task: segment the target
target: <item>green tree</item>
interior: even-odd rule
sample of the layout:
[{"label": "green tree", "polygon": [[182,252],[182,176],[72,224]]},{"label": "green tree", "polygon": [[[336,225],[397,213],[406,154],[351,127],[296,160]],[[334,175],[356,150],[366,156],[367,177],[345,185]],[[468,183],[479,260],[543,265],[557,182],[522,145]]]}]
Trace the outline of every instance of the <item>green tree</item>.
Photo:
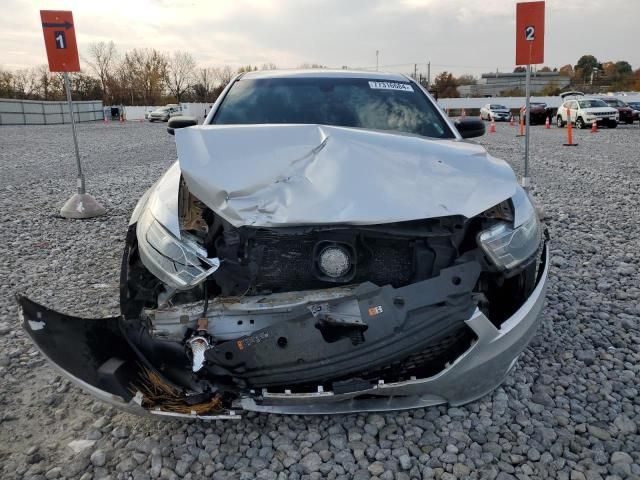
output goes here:
[{"label": "green tree", "polygon": [[577,79],[585,83],[590,80],[592,73],[594,69],[601,70],[603,65],[598,61],[596,57],[592,55],[583,55],[578,61],[574,68],[575,75]]},{"label": "green tree", "polygon": [[444,71],[435,77],[435,80],[433,85],[439,97],[444,98],[449,98],[460,97],[457,88],[458,84],[454,76],[450,72]]}]

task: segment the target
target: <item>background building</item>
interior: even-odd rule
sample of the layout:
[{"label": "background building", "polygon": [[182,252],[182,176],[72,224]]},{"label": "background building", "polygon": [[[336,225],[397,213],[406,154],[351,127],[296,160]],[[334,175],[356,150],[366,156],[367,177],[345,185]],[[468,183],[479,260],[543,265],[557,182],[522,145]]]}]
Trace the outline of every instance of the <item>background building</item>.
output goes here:
[{"label": "background building", "polygon": [[[461,97],[488,97],[505,95],[512,96],[522,95],[525,90],[525,72],[505,73],[496,73],[484,73],[475,85],[462,85],[458,87],[458,92]],[[531,90],[532,94],[543,93],[543,90],[563,89],[570,85],[570,77],[556,72],[532,72],[531,79]]]}]

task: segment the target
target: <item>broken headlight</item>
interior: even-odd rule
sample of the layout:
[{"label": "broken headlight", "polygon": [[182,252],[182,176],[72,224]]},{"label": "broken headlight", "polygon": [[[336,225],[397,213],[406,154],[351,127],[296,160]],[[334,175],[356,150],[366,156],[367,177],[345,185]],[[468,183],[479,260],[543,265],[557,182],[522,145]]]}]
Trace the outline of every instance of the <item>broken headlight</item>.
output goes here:
[{"label": "broken headlight", "polygon": [[539,246],[541,238],[541,229],[537,214],[534,209],[531,209],[531,213],[528,219],[521,225],[514,229],[511,223],[501,222],[490,228],[479,233],[478,238],[478,243],[493,263],[498,267],[504,269],[510,269],[515,267],[532,256],[537,250]]},{"label": "broken headlight", "polygon": [[149,209],[146,209],[139,218],[136,231],[140,256],[142,262],[149,271],[159,279],[169,286],[181,290],[192,288],[218,269],[220,265],[218,258],[208,258],[206,249],[200,245],[194,237],[186,232],[182,232],[182,238],[178,239],[156,220]]}]

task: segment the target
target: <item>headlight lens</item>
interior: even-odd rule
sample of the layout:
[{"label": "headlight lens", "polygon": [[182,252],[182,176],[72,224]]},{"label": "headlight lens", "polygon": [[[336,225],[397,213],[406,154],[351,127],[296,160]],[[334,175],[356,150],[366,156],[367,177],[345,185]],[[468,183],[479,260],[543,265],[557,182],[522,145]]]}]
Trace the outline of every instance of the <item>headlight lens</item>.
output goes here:
[{"label": "headlight lens", "polygon": [[157,221],[147,208],[142,214],[138,221],[136,230],[140,257],[144,265],[152,274],[171,287],[178,289],[187,289],[192,288],[218,269],[220,265],[219,258],[208,258],[206,249],[199,245],[195,239],[187,233],[183,233],[183,239],[177,239]]},{"label": "headlight lens", "polygon": [[539,221],[536,212],[532,208],[532,215],[523,224],[516,228],[514,228],[505,222],[500,223],[487,230],[481,232],[478,237],[480,246],[495,265],[500,268],[507,269],[513,268],[533,255],[537,250],[539,246],[541,238],[541,230]]}]

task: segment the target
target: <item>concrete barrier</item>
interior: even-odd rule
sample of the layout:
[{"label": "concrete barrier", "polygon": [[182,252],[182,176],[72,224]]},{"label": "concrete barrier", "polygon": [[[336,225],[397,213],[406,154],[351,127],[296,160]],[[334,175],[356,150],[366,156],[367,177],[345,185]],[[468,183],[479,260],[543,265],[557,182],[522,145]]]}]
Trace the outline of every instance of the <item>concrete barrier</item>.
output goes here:
[{"label": "concrete barrier", "polygon": [[[64,101],[53,101],[55,102],[9,99],[0,99],[0,125],[41,125],[70,123],[70,117],[68,104]],[[73,103],[73,110],[76,122],[102,121],[104,117],[102,101],[77,101]]]}]

